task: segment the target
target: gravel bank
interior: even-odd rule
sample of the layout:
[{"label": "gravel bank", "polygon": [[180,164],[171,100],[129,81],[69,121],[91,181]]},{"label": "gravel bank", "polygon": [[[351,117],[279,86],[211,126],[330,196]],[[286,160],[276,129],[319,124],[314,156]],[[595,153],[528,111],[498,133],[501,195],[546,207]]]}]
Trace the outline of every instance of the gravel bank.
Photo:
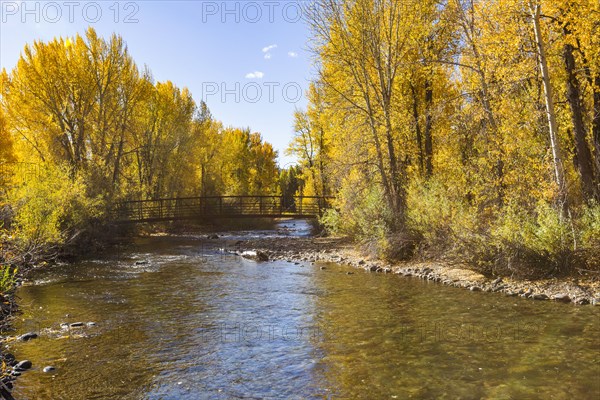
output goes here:
[{"label": "gravel bank", "polygon": [[423,279],[473,291],[495,292],[508,296],[518,296],[534,300],[545,300],[584,305],[589,304],[600,305],[600,277],[576,277],[556,278],[532,281],[516,279],[509,277],[487,277],[470,269],[464,265],[452,265],[440,262],[412,262],[392,263],[366,258],[359,253],[353,243],[343,238],[306,238],[300,237],[281,238],[275,237],[243,240],[223,243],[226,251],[240,252],[253,250],[263,253],[270,260],[281,260],[293,262],[332,262],[345,264],[374,273],[388,273]]}]

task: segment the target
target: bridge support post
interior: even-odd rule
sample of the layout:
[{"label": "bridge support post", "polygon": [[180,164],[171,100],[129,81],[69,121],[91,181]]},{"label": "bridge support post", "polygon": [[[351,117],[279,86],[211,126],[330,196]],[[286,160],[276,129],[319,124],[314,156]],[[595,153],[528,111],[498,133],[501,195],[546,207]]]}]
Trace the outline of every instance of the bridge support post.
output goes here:
[{"label": "bridge support post", "polygon": [[285,199],[284,195],[279,198],[279,214],[282,215],[283,215],[283,211]]}]

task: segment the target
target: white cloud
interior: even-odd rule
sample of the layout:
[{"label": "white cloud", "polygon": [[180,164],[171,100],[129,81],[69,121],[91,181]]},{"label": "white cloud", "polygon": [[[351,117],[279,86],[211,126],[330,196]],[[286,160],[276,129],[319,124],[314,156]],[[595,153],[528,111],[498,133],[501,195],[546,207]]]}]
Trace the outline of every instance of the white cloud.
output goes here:
[{"label": "white cloud", "polygon": [[277,48],[277,45],[276,44],[272,44],[272,45],[267,46],[262,49],[262,52],[266,53],[273,49]]},{"label": "white cloud", "polygon": [[272,57],[270,53],[266,53],[264,56],[264,58],[268,60],[268,59],[272,59],[270,58]]},{"label": "white cloud", "polygon": [[249,73],[244,76],[248,79],[261,79],[264,77],[264,73],[260,71],[256,71]]},{"label": "white cloud", "polygon": [[292,58],[297,58],[298,56],[299,55],[295,52],[292,51],[288,52],[288,56]]}]

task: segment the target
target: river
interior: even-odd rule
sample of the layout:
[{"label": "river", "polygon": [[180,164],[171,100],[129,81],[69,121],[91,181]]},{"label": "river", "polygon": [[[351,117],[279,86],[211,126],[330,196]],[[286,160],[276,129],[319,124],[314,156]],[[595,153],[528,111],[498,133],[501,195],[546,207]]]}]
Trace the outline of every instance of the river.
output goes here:
[{"label": "river", "polygon": [[[311,399],[596,399],[600,398],[600,307],[542,302],[469,291],[396,275],[371,274],[342,265],[279,262],[253,262],[206,246],[200,235],[146,237],[106,258],[47,268],[34,276],[33,283],[17,289],[22,313],[15,322],[17,333],[40,332],[39,339],[10,343],[9,349],[19,360],[30,359],[34,367],[18,378],[13,394],[16,399]],[[230,233],[228,238],[282,234],[282,223],[272,231]],[[286,235],[305,234],[307,225],[300,222],[287,226]],[[61,328],[60,323],[95,322],[79,328]],[[44,366],[53,366],[57,369],[45,374]]]}]

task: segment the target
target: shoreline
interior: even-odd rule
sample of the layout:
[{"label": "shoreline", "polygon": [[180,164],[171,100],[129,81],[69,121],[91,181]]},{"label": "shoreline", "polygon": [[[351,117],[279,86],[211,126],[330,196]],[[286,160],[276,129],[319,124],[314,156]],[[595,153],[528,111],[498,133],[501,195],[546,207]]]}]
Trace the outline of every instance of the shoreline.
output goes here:
[{"label": "shoreline", "polygon": [[[14,356],[6,350],[4,346],[5,342],[3,338],[0,342],[2,346],[0,350],[0,363],[3,363],[3,367],[0,378],[0,398],[8,400],[13,399],[11,392],[14,382],[19,374],[14,374],[16,371],[15,367],[18,363]],[[16,283],[11,290],[5,293],[0,294],[1,307],[0,316],[0,330],[4,333],[12,331],[12,321],[15,315],[18,311],[18,305],[15,298],[15,292],[18,286]]]},{"label": "shoreline", "polygon": [[501,294],[505,296],[515,296],[535,300],[546,300],[579,305],[600,305],[600,277],[591,277],[587,276],[577,277],[570,276],[537,280],[528,280],[505,277],[488,278],[464,265],[455,265],[440,261],[408,261],[395,263],[377,259],[373,259],[363,255],[356,249],[357,245],[347,238],[333,237],[279,237],[275,238],[242,239],[230,244],[225,240],[220,241],[237,253],[254,250],[263,254],[271,261],[339,263],[374,273],[387,273],[423,279],[445,285],[469,290]]}]

